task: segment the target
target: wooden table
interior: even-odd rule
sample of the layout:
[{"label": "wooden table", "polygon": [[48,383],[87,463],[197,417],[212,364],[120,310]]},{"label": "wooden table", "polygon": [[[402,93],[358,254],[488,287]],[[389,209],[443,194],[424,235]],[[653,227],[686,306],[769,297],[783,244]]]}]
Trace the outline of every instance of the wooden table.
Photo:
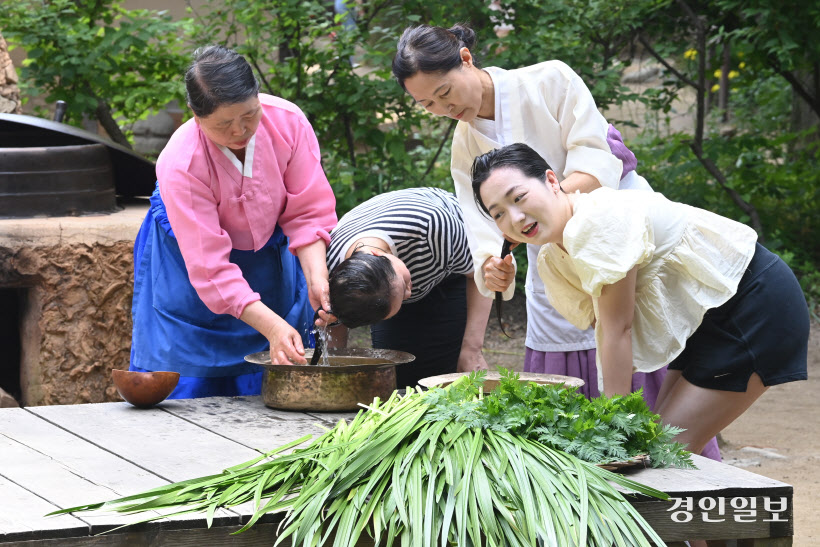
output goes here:
[{"label": "wooden table", "polygon": [[[186,516],[135,525],[100,536],[95,535],[138,518],[119,515],[67,515],[45,518],[46,513],[62,508],[125,496],[168,483],[210,474],[251,459],[263,452],[309,433],[319,434],[350,414],[284,412],[266,408],[259,397],[238,397],[166,401],[151,410],[139,410],[126,403],[112,403],[0,409],[0,545],[46,546],[109,545],[136,546],[273,545],[280,516],[268,515],[247,532],[231,536],[252,513],[250,505],[219,511],[210,530],[206,528],[204,516]],[[664,540],[756,538],[751,545],[792,545],[792,486],[736,468],[695,457],[699,470],[663,470],[641,469],[628,472],[634,479],[669,493],[675,502],[637,500],[633,503]]]}]

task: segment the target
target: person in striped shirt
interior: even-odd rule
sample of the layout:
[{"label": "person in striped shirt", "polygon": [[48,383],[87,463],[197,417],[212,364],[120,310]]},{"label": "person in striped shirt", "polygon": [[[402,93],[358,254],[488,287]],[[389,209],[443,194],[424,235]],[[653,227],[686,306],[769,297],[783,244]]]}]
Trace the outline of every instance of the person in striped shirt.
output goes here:
[{"label": "person in striped shirt", "polygon": [[326,323],[339,319],[341,327],[333,330],[329,347],[346,347],[348,329],[370,324],[373,347],[409,352],[416,357],[414,362],[397,367],[397,383],[399,387],[414,386],[420,378],[459,371],[488,369],[481,350],[492,301],[479,293],[473,277],[473,264],[466,235],[461,207],[453,194],[439,188],[409,188],[375,196],[344,215],[332,232],[327,254],[329,275],[331,315],[319,313]]}]

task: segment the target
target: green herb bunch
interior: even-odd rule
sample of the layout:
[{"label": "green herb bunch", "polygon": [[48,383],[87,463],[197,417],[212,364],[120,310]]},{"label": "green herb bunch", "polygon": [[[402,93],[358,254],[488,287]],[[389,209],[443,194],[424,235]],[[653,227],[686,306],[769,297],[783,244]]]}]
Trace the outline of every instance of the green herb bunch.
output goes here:
[{"label": "green herb bunch", "polygon": [[566,452],[586,461],[598,464],[628,460],[640,455],[648,455],[652,467],[670,467],[694,468],[690,455],[683,445],[672,440],[682,429],[660,423],[659,416],[650,411],[639,390],[627,396],[601,397],[589,400],[570,387],[521,382],[518,374],[501,368],[499,386],[485,394],[483,388],[486,372],[481,371],[472,373],[462,382],[448,389],[434,388],[424,397],[431,408],[424,418],[433,421],[455,421],[468,427],[508,432],[522,438],[532,439],[549,447]]},{"label": "green herb bunch", "polygon": [[[306,437],[218,474],[172,484],[111,501],[63,509],[55,513],[107,511],[145,514],[140,522],[189,513],[204,513],[209,527],[217,509],[252,502],[256,512],[239,532],[246,530],[268,513],[285,512],[275,543],[306,547],[321,545],[354,547],[362,536],[371,536],[376,545],[426,547],[433,545],[471,547],[592,546],[647,547],[664,543],[615,485],[632,494],[668,499],[667,494],[513,432],[469,426],[456,420],[429,420],[431,394],[409,389],[404,397],[395,392],[387,401],[376,400],[349,422],[343,421],[302,448],[296,448]],[[462,379],[468,384],[479,385],[479,375]],[[443,391],[463,390],[460,381]]]}]

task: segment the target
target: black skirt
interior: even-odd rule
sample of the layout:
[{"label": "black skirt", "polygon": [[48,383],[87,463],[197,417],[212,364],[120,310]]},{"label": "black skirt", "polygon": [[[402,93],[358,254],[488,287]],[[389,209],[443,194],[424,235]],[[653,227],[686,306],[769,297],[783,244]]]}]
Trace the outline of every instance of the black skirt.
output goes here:
[{"label": "black skirt", "polygon": [[684,378],[694,385],[705,388],[737,392],[745,392],[752,373],[757,373],[765,386],[807,379],[807,355],[810,324],[807,304],[799,283],[790,268],[777,256],[758,243],[753,258],[739,284],[737,293],[723,305],[706,313],[700,326],[687,341],[685,349],[668,367],[672,370],[681,370]]},{"label": "black skirt", "polygon": [[418,380],[427,377],[456,372],[466,325],[466,276],[455,275],[445,279],[420,301],[403,305],[395,316],[371,326],[371,337],[374,348],[388,349],[408,352],[415,356],[415,361],[397,366],[397,388],[402,389],[409,386],[415,388]]}]

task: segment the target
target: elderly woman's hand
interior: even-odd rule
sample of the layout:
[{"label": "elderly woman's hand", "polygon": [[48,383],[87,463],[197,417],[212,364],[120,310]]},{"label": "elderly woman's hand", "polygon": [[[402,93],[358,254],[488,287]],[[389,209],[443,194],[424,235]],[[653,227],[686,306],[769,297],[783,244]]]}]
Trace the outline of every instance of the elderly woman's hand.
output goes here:
[{"label": "elderly woman's hand", "polygon": [[309,301],[314,310],[330,310],[329,289],[329,285],[327,275],[317,275],[312,278],[307,280]]},{"label": "elderly woman's hand", "polygon": [[281,318],[277,316],[266,335],[270,343],[271,364],[306,364],[305,353],[301,337],[297,331]]},{"label": "elderly woman's hand", "polygon": [[337,322],[338,318],[334,315],[332,313],[328,313],[323,306],[323,308],[318,310],[318,317],[315,322],[315,326],[322,328]]},{"label": "elderly woman's hand", "polygon": [[301,335],[281,317],[260,301],[255,301],[245,307],[240,319],[255,329],[268,339],[270,346],[271,364],[287,364],[292,362],[299,364],[306,364],[305,353],[302,341]]}]

